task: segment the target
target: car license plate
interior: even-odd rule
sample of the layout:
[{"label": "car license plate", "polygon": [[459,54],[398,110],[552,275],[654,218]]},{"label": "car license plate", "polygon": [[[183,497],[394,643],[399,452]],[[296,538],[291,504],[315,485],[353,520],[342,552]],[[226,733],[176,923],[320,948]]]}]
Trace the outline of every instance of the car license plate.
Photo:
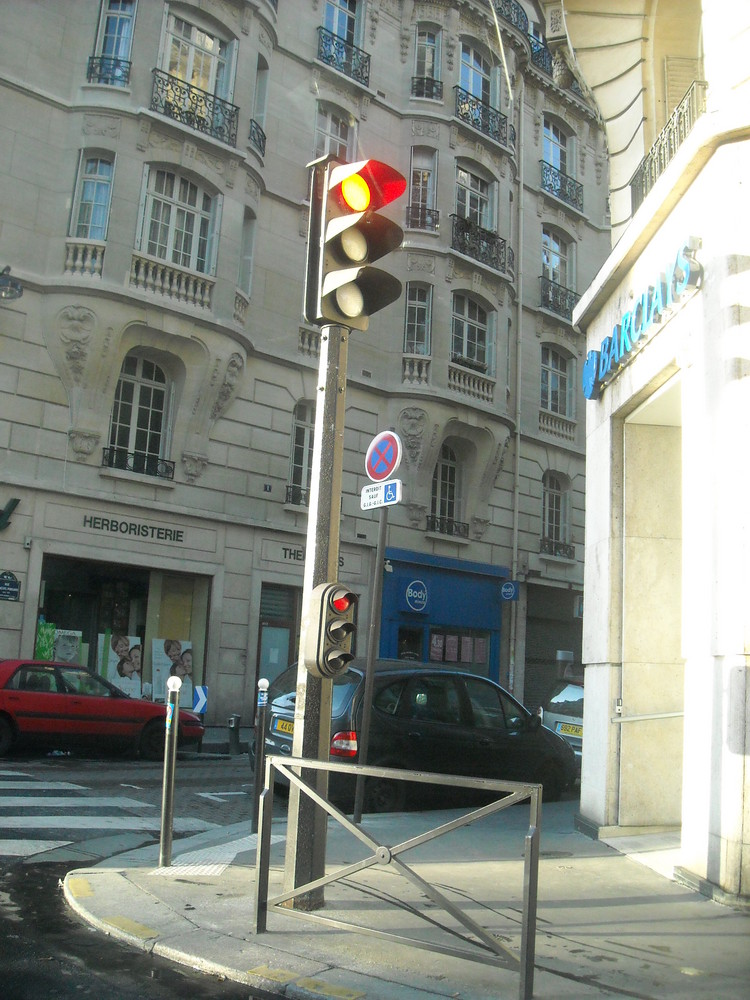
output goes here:
[{"label": "car license plate", "polygon": [[582,738],[582,731],[583,733],[582,725],[569,723],[559,723],[557,730],[561,735],[567,735]]},{"label": "car license plate", "polygon": [[294,722],[289,720],[274,718],[272,725],[272,730],[286,734],[292,735],[294,730]]}]

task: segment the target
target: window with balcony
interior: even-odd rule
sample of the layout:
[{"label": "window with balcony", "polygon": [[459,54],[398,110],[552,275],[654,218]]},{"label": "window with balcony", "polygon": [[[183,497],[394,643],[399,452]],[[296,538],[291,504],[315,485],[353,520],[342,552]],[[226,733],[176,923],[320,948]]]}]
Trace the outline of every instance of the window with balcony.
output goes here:
[{"label": "window with balcony", "polygon": [[543,189],[579,211],[583,212],[583,186],[575,180],[574,173],[575,169],[574,140],[570,132],[546,115],[544,121],[543,152],[541,184]]},{"label": "window with balcony", "polygon": [[354,149],[355,129],[350,123],[350,116],[340,109],[319,103],[317,107],[315,132],[314,153],[314,158],[332,154],[344,160],[350,159]]},{"label": "window with balcony", "polygon": [[269,73],[268,63],[263,56],[259,54],[256,71],[256,83],[253,104],[253,109],[250,124],[249,141],[261,155],[265,155],[266,141],[266,135],[264,130],[266,117]]},{"label": "window with balcony", "polygon": [[174,463],[166,458],[170,443],[170,417],[172,389],[166,370],[145,355],[132,351],[124,359],[116,388],[109,433],[109,447],[104,449],[103,466],[172,480],[174,474]]},{"label": "window with balcony", "polygon": [[427,530],[459,537],[468,537],[468,525],[460,520],[460,470],[457,455],[453,448],[444,443],[433,473],[431,493],[431,511],[427,521]]},{"label": "window with balcony", "polygon": [[483,103],[489,105],[491,97],[491,66],[489,60],[478,50],[468,43],[464,42],[461,46],[460,81],[460,87],[468,94]]},{"label": "window with balcony", "polygon": [[569,542],[569,486],[566,477],[549,470],[544,473],[542,481],[542,533],[540,551],[544,554],[570,559],[574,558],[574,548]]},{"label": "window with balcony", "polygon": [[221,37],[212,29],[188,21],[171,12],[167,20],[166,37],[159,69],[154,70],[154,82],[150,109],[230,145],[236,145],[238,116],[239,109],[231,103],[236,43]]},{"label": "window with balcony", "polygon": [[431,354],[431,315],[432,287],[420,283],[408,282],[406,290],[406,314],[404,348],[404,352],[408,354],[427,356]]},{"label": "window with balcony", "polygon": [[496,231],[495,193],[496,185],[494,181],[490,181],[468,168],[459,164],[456,173],[456,210],[452,217],[452,227],[451,248],[496,270],[509,271],[513,266],[513,254],[505,239],[501,238]]},{"label": "window with balcony", "polygon": [[452,316],[451,361],[479,372],[492,375],[494,371],[494,314],[489,314],[478,301],[462,293],[455,293],[453,297]]},{"label": "window with balcony", "polygon": [[459,85],[454,88],[456,99],[455,115],[458,119],[483,133],[495,141],[507,145],[515,146],[515,132],[505,116],[497,109],[500,101],[500,78],[497,70],[493,70],[490,62],[484,54],[469,43],[463,42],[461,48],[461,61],[459,75]]},{"label": "window with balcony", "polygon": [[441,79],[441,35],[439,30],[430,27],[418,26],[416,34],[415,57],[415,74],[412,79],[412,96],[437,100],[441,100],[443,95],[443,87]]},{"label": "window with balcony", "polygon": [[574,417],[574,408],[573,383],[571,377],[572,360],[550,345],[543,345],[541,353],[541,389],[540,404],[541,408],[551,413],[566,417]]},{"label": "window with balcony", "polygon": [[459,217],[487,230],[494,230],[493,191],[493,186],[486,180],[464,167],[457,166],[456,183],[456,213]]},{"label": "window with balcony", "polygon": [[571,321],[573,309],[579,297],[576,291],[571,287],[574,283],[575,265],[575,244],[559,231],[549,227],[542,227],[542,265],[541,288],[541,306]]},{"label": "window with balcony", "polygon": [[286,495],[286,503],[299,506],[309,506],[313,453],[315,410],[313,401],[301,400],[295,407],[293,416],[292,445],[290,460],[290,472]]},{"label": "window with balcony", "polygon": [[407,227],[437,231],[439,224],[439,213],[436,207],[437,151],[427,147],[412,147],[409,201],[407,208]]},{"label": "window with balcony", "polygon": [[114,157],[110,154],[96,154],[81,152],[70,224],[70,235],[66,243],[66,260],[65,273],[101,277],[107,235],[114,170]]},{"label": "window with balcony", "polygon": [[328,65],[365,86],[369,86],[370,55],[357,46],[362,33],[361,19],[363,4],[358,0],[326,0],[323,24],[319,30],[318,58]]},{"label": "window with balcony", "polygon": [[196,272],[214,274],[220,200],[187,177],[168,170],[146,167],[145,196],[138,248],[153,257]]},{"label": "window with balcony", "polygon": [[132,36],[136,10],[136,0],[105,0],[101,8],[94,55],[90,57],[87,70],[87,82],[119,86],[127,86],[130,81]]}]

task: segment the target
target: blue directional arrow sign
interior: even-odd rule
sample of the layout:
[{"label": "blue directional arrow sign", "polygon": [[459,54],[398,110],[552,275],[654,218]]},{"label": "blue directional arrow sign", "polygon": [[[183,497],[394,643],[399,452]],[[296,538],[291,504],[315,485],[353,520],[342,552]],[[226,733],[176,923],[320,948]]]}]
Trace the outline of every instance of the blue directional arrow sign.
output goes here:
[{"label": "blue directional arrow sign", "polygon": [[206,712],[207,704],[207,686],[195,685],[193,692],[193,710],[199,714],[203,714]]}]

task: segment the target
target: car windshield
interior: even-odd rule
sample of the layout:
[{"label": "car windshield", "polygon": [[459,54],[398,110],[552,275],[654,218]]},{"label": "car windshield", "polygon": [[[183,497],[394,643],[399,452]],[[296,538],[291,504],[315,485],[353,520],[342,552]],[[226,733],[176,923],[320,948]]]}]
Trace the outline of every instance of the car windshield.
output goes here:
[{"label": "car windshield", "polygon": [[562,683],[547,703],[546,710],[558,714],[579,717],[583,716],[583,704],[584,690],[582,685],[567,683]]},{"label": "car windshield", "polygon": [[[293,711],[296,698],[296,690],[297,668],[293,665],[283,672],[270,684],[268,694],[269,704]],[[360,682],[360,675],[347,671],[333,678],[332,705],[332,717],[339,717],[346,709],[356,688]]]}]

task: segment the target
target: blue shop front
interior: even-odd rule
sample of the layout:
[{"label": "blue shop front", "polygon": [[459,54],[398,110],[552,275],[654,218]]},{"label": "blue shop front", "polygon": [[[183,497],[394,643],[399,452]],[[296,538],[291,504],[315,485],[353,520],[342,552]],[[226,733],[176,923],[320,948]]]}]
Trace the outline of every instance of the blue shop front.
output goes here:
[{"label": "blue shop front", "polygon": [[386,659],[408,659],[450,666],[499,680],[502,605],[501,588],[510,575],[508,568],[427,555],[389,547],[386,551],[380,645],[380,657]]}]

